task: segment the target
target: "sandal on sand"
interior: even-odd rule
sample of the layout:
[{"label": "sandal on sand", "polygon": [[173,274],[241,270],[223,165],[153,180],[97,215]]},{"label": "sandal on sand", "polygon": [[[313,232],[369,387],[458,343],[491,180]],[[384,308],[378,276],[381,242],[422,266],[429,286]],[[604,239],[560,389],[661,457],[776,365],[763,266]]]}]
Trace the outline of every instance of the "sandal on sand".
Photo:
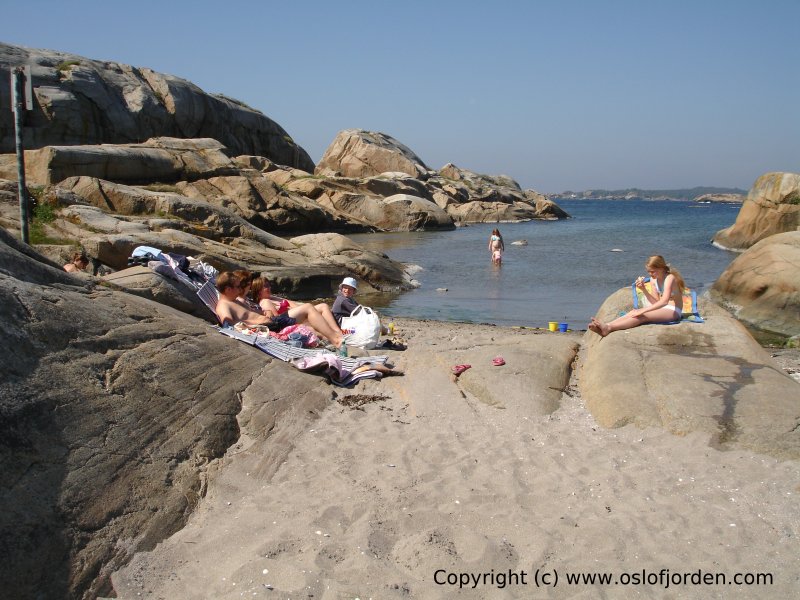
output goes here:
[{"label": "sandal on sand", "polygon": [[492,362],[494,366],[501,366],[505,364],[505,362],[503,358],[499,356],[493,359]]},{"label": "sandal on sand", "polygon": [[472,366],[468,364],[462,364],[460,365],[456,365],[452,367],[452,371],[455,375],[459,375],[461,374]]},{"label": "sandal on sand", "polygon": [[391,350],[402,351],[406,350],[406,345],[405,345],[394,340],[385,340],[375,348],[382,349],[387,349]]}]

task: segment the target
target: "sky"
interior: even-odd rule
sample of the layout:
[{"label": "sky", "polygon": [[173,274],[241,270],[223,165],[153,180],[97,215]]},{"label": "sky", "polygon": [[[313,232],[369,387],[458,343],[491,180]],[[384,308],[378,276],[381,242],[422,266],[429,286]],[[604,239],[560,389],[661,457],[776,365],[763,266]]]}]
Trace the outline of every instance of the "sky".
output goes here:
[{"label": "sky", "polygon": [[798,0],[527,0],[338,0],[257,1],[221,2],[166,0],[45,2],[0,0],[0,41],[144,67],[190,80],[204,90],[239,99],[277,122],[318,162],[339,131],[354,128],[386,133],[409,147],[433,170],[450,163],[479,173],[511,176],[523,187],[546,193],[595,189],[671,189],[711,186],[750,189],[758,176],[771,171],[800,172],[800,53]]}]

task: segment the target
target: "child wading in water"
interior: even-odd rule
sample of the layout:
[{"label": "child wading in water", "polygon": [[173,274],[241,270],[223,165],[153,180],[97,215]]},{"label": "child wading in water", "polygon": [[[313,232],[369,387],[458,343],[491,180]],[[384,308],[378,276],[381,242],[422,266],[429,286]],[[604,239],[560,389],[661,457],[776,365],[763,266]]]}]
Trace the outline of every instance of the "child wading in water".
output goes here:
[{"label": "child wading in water", "polygon": [[502,254],[504,251],[504,244],[502,236],[497,228],[493,229],[493,230],[489,240],[489,249],[491,256],[492,263],[499,265],[502,261]]},{"label": "child wading in water", "polygon": [[605,324],[594,317],[587,328],[604,337],[612,332],[632,328],[647,323],[661,323],[681,320],[682,314],[683,294],[685,283],[678,271],[670,267],[662,256],[656,255],[650,257],[645,265],[646,269],[655,285],[656,295],[650,294],[645,286],[644,276],[637,278],[635,284],[644,294],[650,304],[634,310]]}]

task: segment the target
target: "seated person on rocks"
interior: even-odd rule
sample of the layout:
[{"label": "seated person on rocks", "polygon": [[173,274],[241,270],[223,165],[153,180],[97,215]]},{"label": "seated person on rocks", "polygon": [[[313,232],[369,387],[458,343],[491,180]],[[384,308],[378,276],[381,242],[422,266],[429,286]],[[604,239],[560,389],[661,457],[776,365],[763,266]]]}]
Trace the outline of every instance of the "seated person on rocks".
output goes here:
[{"label": "seated person on rocks", "polygon": [[320,314],[332,329],[339,330],[339,326],[334,317],[329,306],[324,303],[314,305],[309,303],[299,303],[286,299],[273,297],[271,294],[271,285],[268,279],[262,276],[257,276],[251,280],[247,293],[247,297],[249,304],[258,306],[258,311],[267,314],[277,314],[283,312],[282,307],[287,307],[289,310],[309,306]]},{"label": "seated person on rocks", "polygon": [[337,323],[340,325],[343,317],[349,317],[353,311],[360,305],[354,298],[357,290],[357,283],[355,279],[351,277],[345,277],[339,286],[339,290],[332,309],[332,313]]},{"label": "seated person on rocks", "polygon": [[81,272],[85,270],[89,263],[89,259],[84,252],[75,252],[72,257],[72,260],[64,265],[63,268],[65,271],[73,273],[76,272]]},{"label": "seated person on rocks", "polygon": [[223,272],[217,277],[216,287],[220,295],[216,308],[216,314],[223,325],[227,323],[233,325],[241,321],[250,326],[264,325],[271,331],[279,331],[287,326],[299,323],[308,325],[337,348],[342,345],[342,335],[340,329],[331,327],[319,313],[310,305],[302,305],[287,312],[279,315],[272,313],[263,314],[249,309],[237,301],[238,297],[244,294],[240,277],[230,272]]},{"label": "seated person on rocks", "polygon": [[665,323],[681,320],[683,303],[684,280],[678,271],[670,266],[661,255],[654,255],[649,258],[645,265],[656,290],[655,295],[649,293],[645,285],[644,277],[638,277],[635,283],[636,287],[642,290],[648,301],[649,305],[631,311],[607,323],[602,322],[593,316],[588,329],[604,337],[612,332],[632,328],[647,323]]}]

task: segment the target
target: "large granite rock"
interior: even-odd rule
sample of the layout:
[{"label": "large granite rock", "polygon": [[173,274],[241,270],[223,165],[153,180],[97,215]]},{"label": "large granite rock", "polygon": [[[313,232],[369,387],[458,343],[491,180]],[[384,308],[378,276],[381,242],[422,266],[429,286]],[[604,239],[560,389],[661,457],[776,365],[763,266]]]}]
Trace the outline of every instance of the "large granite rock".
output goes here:
[{"label": "large granite rock", "polygon": [[718,232],[713,239],[714,244],[723,248],[738,251],[743,251],[764,238],[779,233],[798,230],[800,226],[800,174],[788,173],[768,173],[758,178],[743,204],[733,225]]},{"label": "large granite rock", "polygon": [[800,230],[770,236],[758,242],[735,259],[716,281],[711,289],[712,298],[727,308],[740,320],[759,329],[791,336],[800,335]]},{"label": "large granite rock", "polygon": [[[49,146],[39,150],[25,151],[26,180],[29,185],[49,185],[77,175],[93,177],[124,183],[172,182],[180,180],[193,180],[237,173],[239,169],[225,153],[226,148],[216,140],[205,139],[153,138],[141,144],[78,146]],[[16,178],[16,173],[6,175]]]},{"label": "large granite rock", "polygon": [[20,244],[0,228],[0,346],[4,358],[0,367],[0,541],[4,558],[0,565],[4,598],[91,598],[110,593],[108,575],[140,550],[150,549],[183,525],[204,492],[217,460],[239,437],[240,395],[254,388],[260,393],[259,427],[249,426],[255,437],[287,436],[264,456],[265,464],[278,463],[291,447],[292,433],[330,400],[330,390],[317,378],[306,376],[254,349],[221,335],[201,321],[157,303],[101,287],[67,273]]},{"label": "large granite rock", "polygon": [[[188,197],[169,189],[159,191],[115,183],[91,177],[72,177],[43,191],[42,201],[56,207],[57,218],[43,228],[52,239],[77,240],[93,260],[114,270],[124,269],[133,250],[140,245],[152,246],[167,252],[196,257],[221,271],[243,268],[264,272],[275,279],[275,291],[308,297],[330,296],[343,277],[355,274],[366,279],[365,284],[384,291],[397,291],[417,286],[404,267],[385,256],[369,251],[338,234],[310,234],[304,237],[321,239],[315,244],[305,239],[299,243],[276,236],[253,225],[236,213],[243,211],[234,204],[206,202],[202,197]],[[18,226],[18,208],[12,202],[4,203],[0,197],[0,206],[9,209],[0,214]],[[218,187],[248,180],[232,178],[211,179]],[[71,252],[48,248],[48,255],[61,260]],[[195,310],[176,298],[167,303],[195,314]],[[143,283],[131,286],[130,290],[140,290],[147,286]],[[72,252],[76,247],[65,245]]]},{"label": "large granite rock", "polygon": [[[604,338],[588,331],[584,337],[585,354],[579,380],[582,397],[599,424],[605,427],[619,427],[631,423],[641,427],[659,426],[679,436],[694,431],[708,432],[711,445],[724,449],[743,448],[783,459],[800,457],[800,384],[786,375],[738,321],[717,305],[708,301],[700,303],[700,310],[707,321],[701,324],[686,322],[675,325],[648,325],[613,333]],[[630,290],[625,288],[610,296],[598,311],[600,320],[612,320],[622,310],[630,310]]]},{"label": "large granite rock", "polygon": [[314,171],[321,175],[339,175],[358,178],[368,177],[387,172],[402,172],[419,179],[427,176],[429,169],[413,151],[392,137],[383,133],[352,129],[341,131],[327,149]]},{"label": "large granite rock", "polygon": [[[67,53],[28,48],[0,43],[0,70],[7,74],[11,67],[30,64],[35,105],[26,122],[24,145],[28,148],[84,144],[117,144],[138,143],[151,137],[214,138],[231,150],[234,155],[245,154],[267,157],[279,163],[313,171],[314,165],[308,154],[294,142],[284,129],[260,112],[226,96],[208,94],[192,83],[174,76],[158,73],[147,68],[94,60]],[[13,153],[16,146],[12,112],[4,109],[0,114],[0,153]],[[10,98],[10,78],[0,76],[0,97]]]}]

